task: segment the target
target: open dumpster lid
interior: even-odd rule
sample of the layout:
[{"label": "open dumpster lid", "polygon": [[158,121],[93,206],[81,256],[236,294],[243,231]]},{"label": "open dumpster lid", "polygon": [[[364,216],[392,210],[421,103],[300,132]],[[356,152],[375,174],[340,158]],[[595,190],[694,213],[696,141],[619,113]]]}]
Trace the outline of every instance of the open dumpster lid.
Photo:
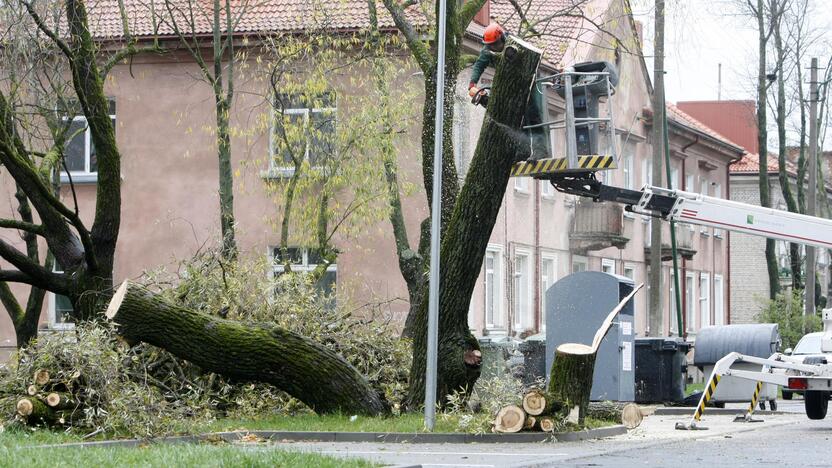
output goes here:
[{"label": "open dumpster lid", "polygon": [[764,358],[768,358],[777,351],[780,341],[779,329],[777,324],[744,324],[740,325],[711,326],[703,328],[698,332],[694,348],[694,365],[698,366],[713,364],[723,357],[732,352],[736,352],[746,355]]}]

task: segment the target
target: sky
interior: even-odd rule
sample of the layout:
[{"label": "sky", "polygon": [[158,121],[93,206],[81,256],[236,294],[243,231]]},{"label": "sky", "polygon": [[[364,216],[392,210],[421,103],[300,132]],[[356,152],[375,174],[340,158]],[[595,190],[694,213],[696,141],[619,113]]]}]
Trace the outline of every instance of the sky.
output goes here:
[{"label": "sky", "polygon": [[[721,99],[755,99],[755,77],[758,64],[756,23],[749,18],[738,15],[735,6],[738,0],[667,0],[666,21],[666,98],[668,102],[691,100],[716,100],[719,96],[718,67],[722,63],[722,78]],[[814,11],[809,20],[820,31],[828,31],[824,44],[822,39],[814,49],[822,65],[829,57],[830,23],[832,19],[832,0],[812,0]],[[645,24],[645,54],[652,54],[653,0],[633,0],[634,17]],[[652,73],[652,58],[648,58],[648,66]]]}]

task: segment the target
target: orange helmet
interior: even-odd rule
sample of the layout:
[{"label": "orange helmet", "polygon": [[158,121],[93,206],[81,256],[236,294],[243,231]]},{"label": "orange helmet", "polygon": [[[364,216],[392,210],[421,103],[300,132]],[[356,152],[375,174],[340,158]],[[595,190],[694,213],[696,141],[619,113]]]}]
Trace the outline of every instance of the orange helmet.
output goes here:
[{"label": "orange helmet", "polygon": [[495,23],[490,23],[486,28],[484,32],[482,42],[485,44],[491,44],[496,42],[502,39],[505,34],[503,28],[499,25]]}]

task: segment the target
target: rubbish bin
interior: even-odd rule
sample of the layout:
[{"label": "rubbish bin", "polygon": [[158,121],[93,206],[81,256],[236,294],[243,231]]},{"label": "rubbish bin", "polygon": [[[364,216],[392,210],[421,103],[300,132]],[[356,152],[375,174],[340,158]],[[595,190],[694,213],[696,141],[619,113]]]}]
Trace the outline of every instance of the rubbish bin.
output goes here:
[{"label": "rubbish bin", "polygon": [[546,338],[545,333],[540,333],[529,337],[519,345],[519,349],[523,356],[523,371],[522,378],[523,384],[527,387],[531,386],[537,382],[545,380],[547,373],[546,366]]},{"label": "rubbish bin", "polygon": [[[708,379],[716,362],[731,352],[737,352],[745,355],[763,358],[768,358],[777,351],[780,343],[778,324],[743,324],[705,327],[698,332],[694,347],[694,365],[700,368]],[[712,398],[714,402],[746,402],[751,401],[757,382],[725,375],[720,381]],[[773,384],[763,384],[759,400],[772,402],[777,399],[778,387]],[[754,371],[758,372],[762,370],[762,365],[742,362],[732,365],[733,369]]]},{"label": "rubbish bin", "polygon": [[686,365],[686,355],[691,345],[680,338],[637,338],[634,345],[635,349],[635,401],[641,403],[660,403],[679,402],[684,399]]}]

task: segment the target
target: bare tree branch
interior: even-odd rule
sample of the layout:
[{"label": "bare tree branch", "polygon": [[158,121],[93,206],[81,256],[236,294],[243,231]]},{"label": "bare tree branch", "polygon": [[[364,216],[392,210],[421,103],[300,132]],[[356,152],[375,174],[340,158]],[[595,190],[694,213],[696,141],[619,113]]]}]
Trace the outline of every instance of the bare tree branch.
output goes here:
[{"label": "bare tree branch", "polygon": [[406,43],[420,68],[425,75],[431,74],[435,64],[432,56],[411,23],[406,17],[404,8],[394,0],[383,0],[385,6],[391,15],[399,31],[404,35]]}]

